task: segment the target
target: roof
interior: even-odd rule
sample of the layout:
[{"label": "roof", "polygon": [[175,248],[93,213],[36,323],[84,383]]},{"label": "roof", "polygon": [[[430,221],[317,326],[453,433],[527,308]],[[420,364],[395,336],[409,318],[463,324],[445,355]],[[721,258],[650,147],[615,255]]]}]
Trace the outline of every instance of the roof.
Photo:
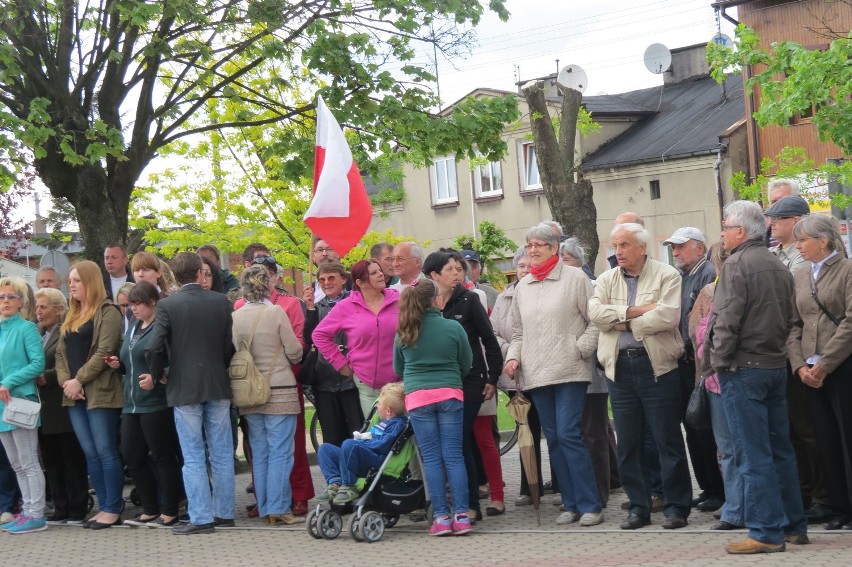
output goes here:
[{"label": "roof", "polygon": [[656,162],[714,152],[719,148],[719,138],[745,116],[742,75],[731,75],[726,78],[724,95],[722,86],[709,76],[668,85],[613,95],[586,97],[583,102],[592,115],[621,112],[647,115],[629,129],[585,157],[581,168],[587,171],[611,167]]}]

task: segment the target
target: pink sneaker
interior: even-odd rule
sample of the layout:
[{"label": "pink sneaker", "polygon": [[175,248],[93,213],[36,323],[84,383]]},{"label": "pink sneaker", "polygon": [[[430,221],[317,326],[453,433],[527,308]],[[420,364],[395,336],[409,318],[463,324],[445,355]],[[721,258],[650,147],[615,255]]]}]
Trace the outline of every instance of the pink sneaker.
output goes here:
[{"label": "pink sneaker", "polygon": [[469,518],[466,514],[457,514],[452,524],[452,531],[454,535],[463,535],[468,533],[472,531],[472,526],[471,522]]},{"label": "pink sneaker", "polygon": [[429,535],[434,536],[443,536],[451,534],[454,532],[453,525],[454,525],[449,516],[443,516],[434,520],[428,531]]}]

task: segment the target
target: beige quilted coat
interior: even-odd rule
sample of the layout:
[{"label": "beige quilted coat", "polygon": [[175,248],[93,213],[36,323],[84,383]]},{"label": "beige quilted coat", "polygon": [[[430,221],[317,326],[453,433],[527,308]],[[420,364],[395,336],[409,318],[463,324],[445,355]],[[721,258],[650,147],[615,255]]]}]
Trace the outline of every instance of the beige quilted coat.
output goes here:
[{"label": "beige quilted coat", "polygon": [[513,337],[505,359],[518,361],[522,370],[522,387],[526,390],[569,382],[591,382],[593,370],[592,354],[597,350],[598,328],[588,319],[588,301],[593,292],[592,283],[582,270],[559,263],[544,280],[538,281],[531,275],[526,276],[516,286],[512,308]]}]

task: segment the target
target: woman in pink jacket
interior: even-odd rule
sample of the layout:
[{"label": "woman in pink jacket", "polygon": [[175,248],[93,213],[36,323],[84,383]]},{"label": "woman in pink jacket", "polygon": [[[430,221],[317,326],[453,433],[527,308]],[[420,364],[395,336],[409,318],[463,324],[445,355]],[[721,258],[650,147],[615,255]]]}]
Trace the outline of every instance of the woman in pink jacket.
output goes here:
[{"label": "woman in pink jacket", "polygon": [[[382,386],[400,379],[393,373],[393,348],[398,320],[398,291],[386,287],[381,267],[375,259],[358,261],[351,269],[353,289],[349,297],[339,302],[319,324],[312,334],[315,346],[327,361],[343,376],[352,376],[358,388],[361,406],[365,417],[369,414]],[[333,339],[341,330],[346,334],[348,348],[342,353]]]}]

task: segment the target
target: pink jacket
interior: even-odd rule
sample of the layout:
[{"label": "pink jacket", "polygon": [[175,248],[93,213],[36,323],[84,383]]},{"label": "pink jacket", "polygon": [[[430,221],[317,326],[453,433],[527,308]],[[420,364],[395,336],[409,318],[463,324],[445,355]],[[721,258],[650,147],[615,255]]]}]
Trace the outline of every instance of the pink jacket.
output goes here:
[{"label": "pink jacket", "polygon": [[[711,302],[711,308],[701,320],[695,332],[696,343],[695,353],[697,358],[703,359],[704,355],[704,344],[710,317],[713,311]],[[718,377],[716,373],[711,373],[705,380],[705,389],[716,394],[721,394],[720,385],[718,381]]]},{"label": "pink jacket", "polygon": [[[399,293],[393,289],[385,289],[383,304],[377,316],[372,312],[359,291],[352,291],[349,297],[339,302],[319,324],[313,332],[313,341],[319,352],[338,370],[348,364],[352,369],[356,377],[371,388],[378,389],[385,384],[401,380],[393,373],[393,350],[399,315],[398,306]],[[341,353],[333,339],[340,330],[346,334],[348,353]]]}]

